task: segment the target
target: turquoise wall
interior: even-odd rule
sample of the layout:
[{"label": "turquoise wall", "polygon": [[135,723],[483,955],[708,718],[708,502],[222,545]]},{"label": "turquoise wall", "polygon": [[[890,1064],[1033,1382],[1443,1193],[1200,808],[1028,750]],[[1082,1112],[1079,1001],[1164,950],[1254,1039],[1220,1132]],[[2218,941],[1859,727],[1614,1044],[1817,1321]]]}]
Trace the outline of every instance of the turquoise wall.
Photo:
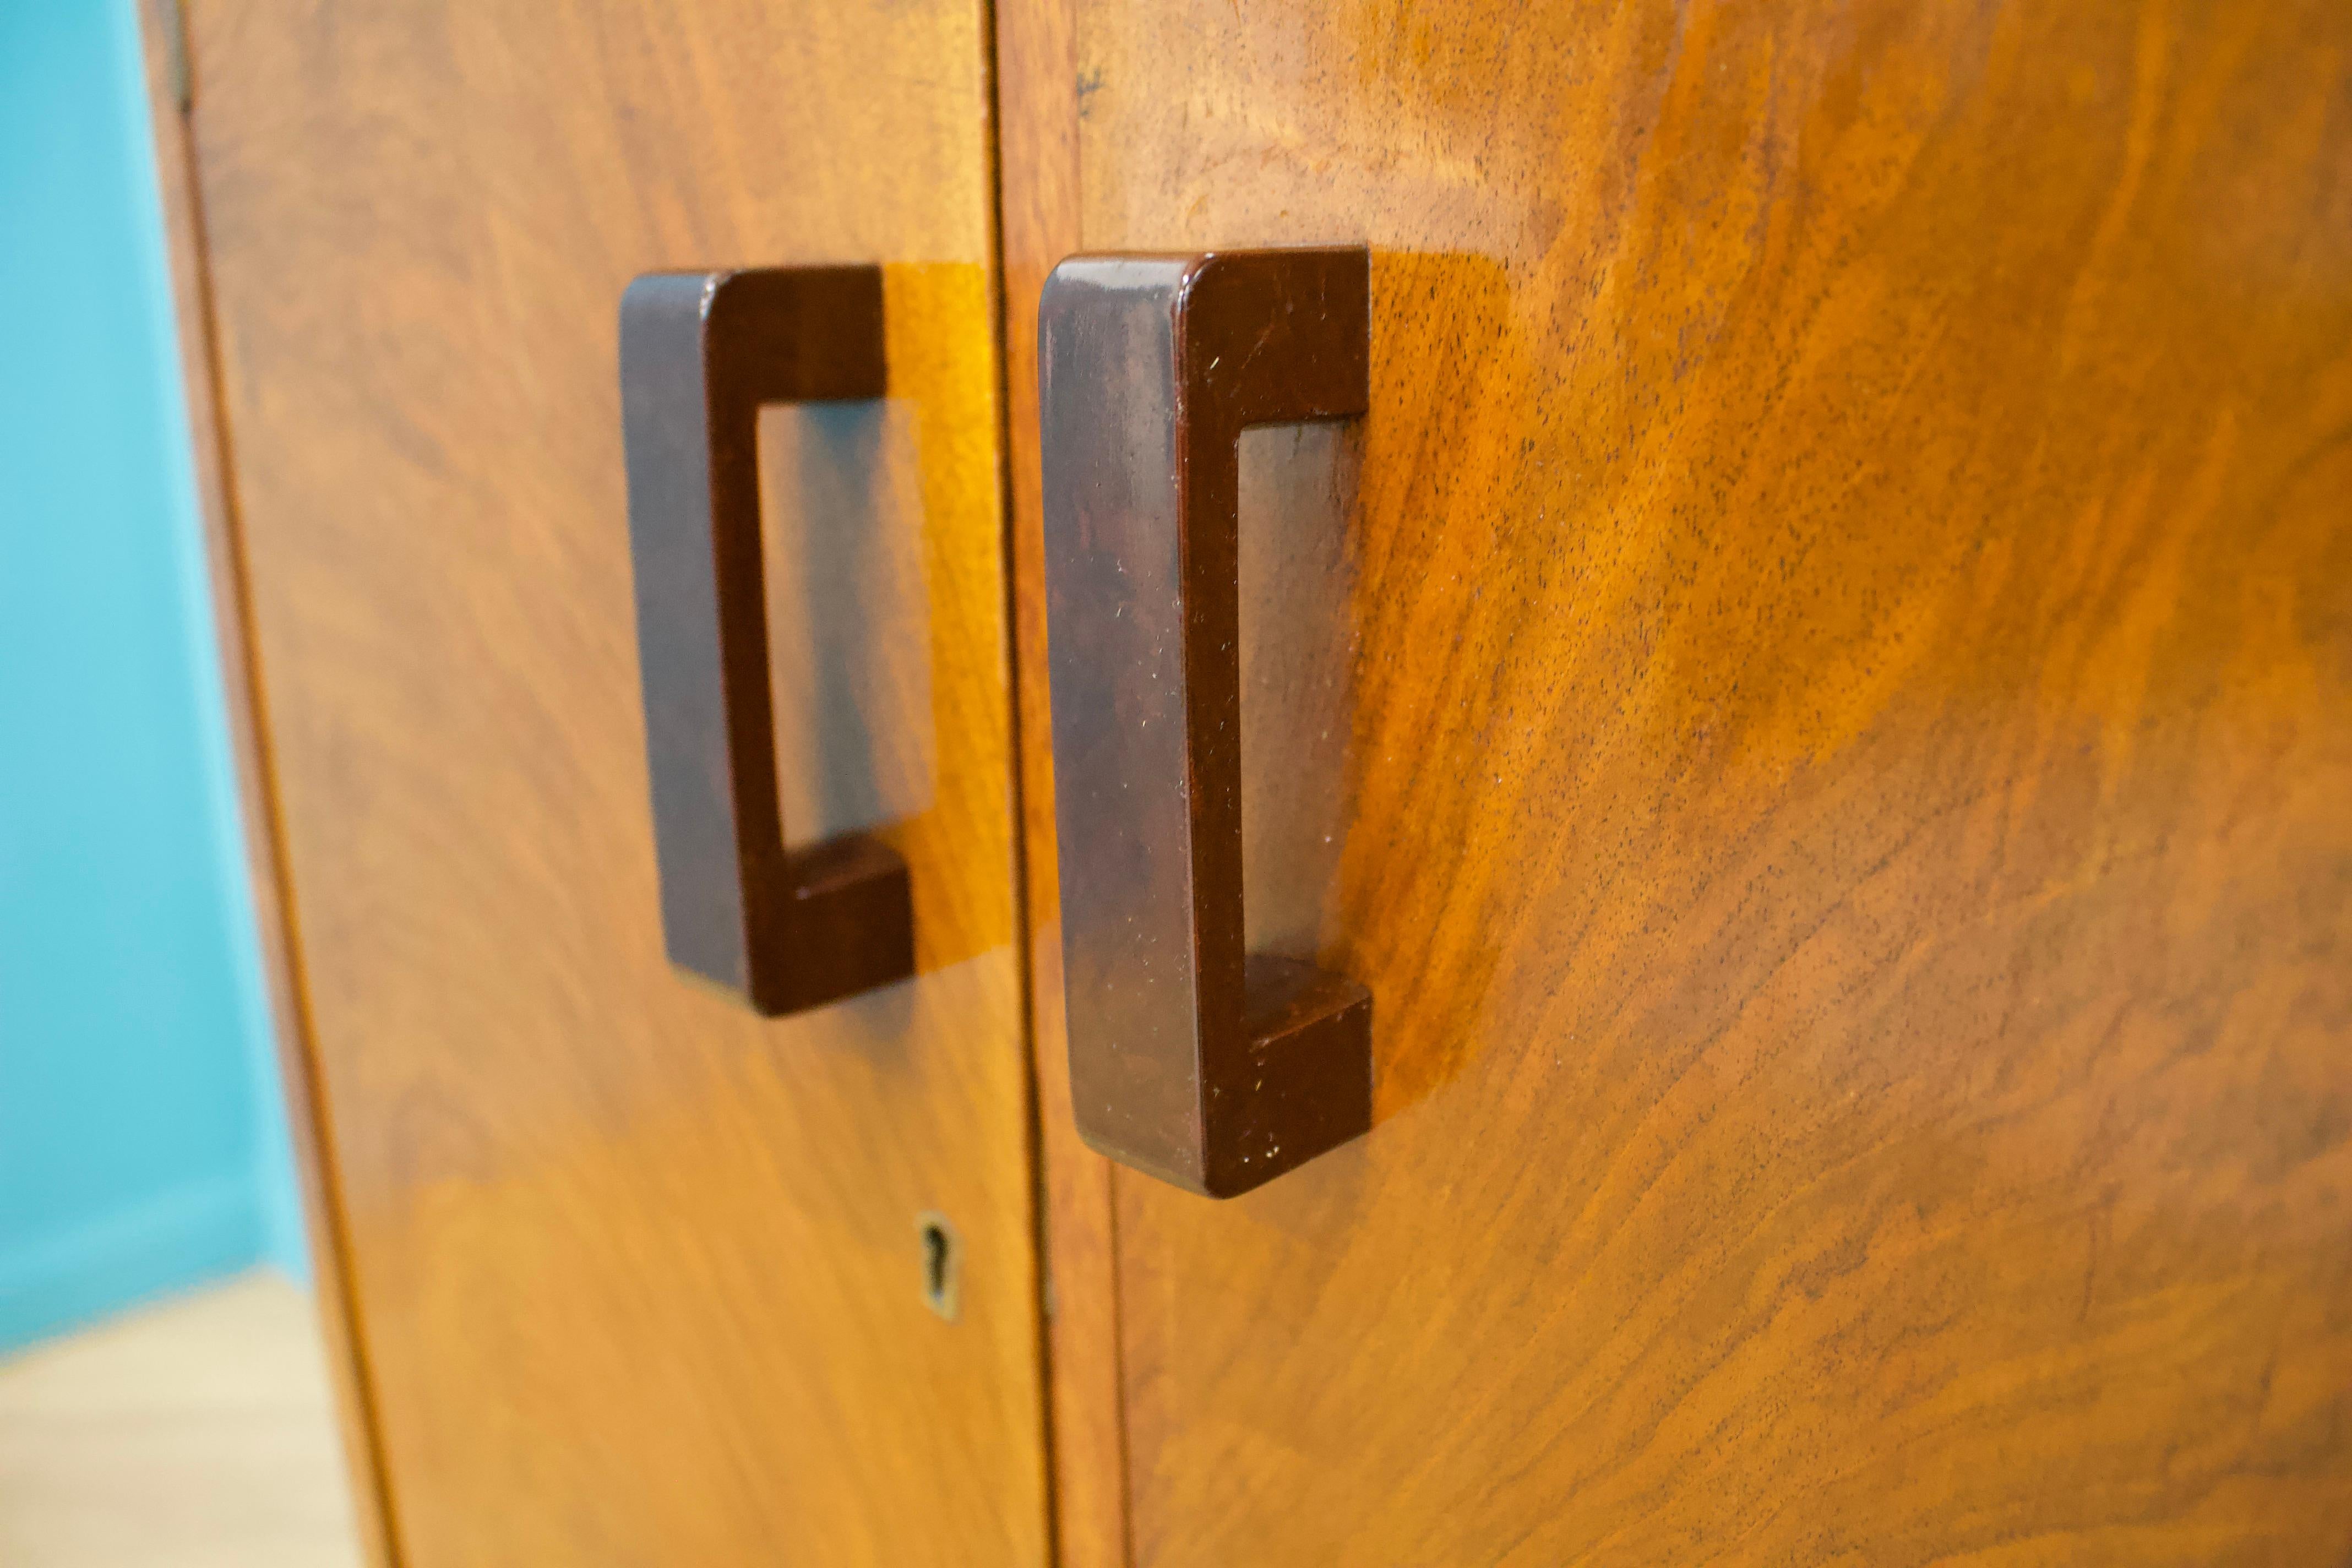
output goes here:
[{"label": "turquoise wall", "polygon": [[0,1351],[141,1300],[268,1260],[299,1272],[303,1245],[254,927],[172,317],[169,279],[133,0],[0,0]]}]

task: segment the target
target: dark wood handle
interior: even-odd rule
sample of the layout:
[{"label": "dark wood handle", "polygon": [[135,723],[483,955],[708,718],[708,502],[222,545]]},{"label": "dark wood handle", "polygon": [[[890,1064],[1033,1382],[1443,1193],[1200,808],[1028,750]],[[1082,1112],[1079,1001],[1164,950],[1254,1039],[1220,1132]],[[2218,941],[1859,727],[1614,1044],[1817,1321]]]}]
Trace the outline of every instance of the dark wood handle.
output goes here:
[{"label": "dark wood handle", "polygon": [[1234,1196],[1364,1131],[1370,1119],[1370,994],[1360,984],[1307,963],[1244,952],[1241,821],[1237,438],[1245,426],[1358,416],[1368,403],[1369,259],[1353,248],[1069,258],[1047,279],[1041,303],[1041,423],[1056,815],[1070,1069],[1077,1124],[1087,1142],[1108,1156],[1198,1193]]},{"label": "dark wood handle", "polygon": [[761,404],[877,398],[886,390],[881,275],[875,266],[646,274],[627,288],[620,308],[620,371],[643,694],[666,943],[672,963],[737,994],[764,1015],[804,1010],[911,975],[915,964],[908,867],[891,847],[861,833],[788,853],[775,774],[756,458],[757,412]]}]

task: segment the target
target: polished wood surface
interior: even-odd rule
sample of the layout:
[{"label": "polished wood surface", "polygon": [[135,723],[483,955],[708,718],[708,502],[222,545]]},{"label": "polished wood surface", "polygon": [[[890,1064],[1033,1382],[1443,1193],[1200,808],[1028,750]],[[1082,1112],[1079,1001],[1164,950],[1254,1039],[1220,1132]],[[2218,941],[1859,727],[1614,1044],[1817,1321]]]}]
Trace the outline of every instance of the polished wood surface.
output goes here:
[{"label": "polished wood surface", "polygon": [[1051,268],[1080,247],[1076,16],[1070,0],[1025,0],[994,6],[1003,333],[1009,489],[1023,889],[1045,1279],[1046,1363],[1055,1547],[1062,1568],[1122,1568],[1128,1562],[1127,1455],[1120,1384],[1113,1167],[1077,1134],[1065,1028],[1042,523],[1036,307]]},{"label": "polished wood surface", "polygon": [[[1348,531],[1351,802],[1318,950],[1374,991],[1377,1123],[1368,1137],[1223,1205],[1119,1173],[1109,1222],[1092,1218],[1084,1164],[1064,1162],[1055,1226],[1114,1246],[1118,1344],[1077,1352],[1121,1378],[1133,1563],[2336,1563],[2352,1542],[2352,12],[2331,3],[1678,5],[1011,4],[1000,8],[1012,407],[1035,315],[1024,232],[1088,250],[1365,243],[1374,247],[1371,401]],[[1014,469],[1024,681],[1042,671],[1035,477]],[[1030,792],[1031,889],[1049,856]]]},{"label": "polished wood surface", "polygon": [[[193,7],[196,142],[257,665],[312,1051],[403,1564],[1040,1563],[1047,1553],[1034,1255],[1014,907],[983,35],[970,4],[358,6],[202,0]],[[784,421],[764,483],[788,496],[842,489],[875,552],[853,594],[787,563],[770,576],[771,624],[887,680],[811,685],[780,650],[776,683],[824,742],[824,774],[782,781],[795,832],[877,831],[912,869],[918,978],[859,999],[772,1023],[677,976],[664,961],[638,691],[614,323],[624,285],[655,268],[880,261],[892,401],[860,414]],[[925,1214],[961,1238],[954,1320],[926,1298]]]}]

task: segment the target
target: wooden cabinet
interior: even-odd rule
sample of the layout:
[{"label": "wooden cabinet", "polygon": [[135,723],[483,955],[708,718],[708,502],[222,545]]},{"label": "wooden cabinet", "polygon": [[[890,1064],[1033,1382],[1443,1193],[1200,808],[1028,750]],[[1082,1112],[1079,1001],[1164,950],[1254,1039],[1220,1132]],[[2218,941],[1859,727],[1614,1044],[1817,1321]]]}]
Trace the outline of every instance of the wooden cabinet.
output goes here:
[{"label": "wooden cabinet", "polygon": [[[1056,1395],[1070,1561],[1091,1563],[2323,1563],[2352,1540],[2352,14],[2340,5],[1346,5],[1014,1],[999,8],[1029,880],[1055,1237]],[[1370,987],[1375,1099],[1370,1134],[1224,1205],[1091,1157],[1055,1098],[1061,981],[1048,753],[1032,300],[1067,253],[1312,245],[1370,247],[1370,408],[1330,458],[1288,432],[1242,447],[1243,804],[1292,840],[1248,854],[1254,951],[1290,951]],[[1255,635],[1343,652],[1338,679],[1247,666]]]},{"label": "wooden cabinet", "polygon": [[[397,1563],[2337,1563],[2352,1549],[2352,11],[2326,1],[1709,5],[1171,0],[402,6],[192,0],[194,169],[233,540],[329,1252],[350,1331],[356,1421]],[[1211,1201],[1093,1154],[1075,1131],[1056,838],[1037,306],[1066,256],[1314,246],[1369,250],[1369,369],[1360,417],[1240,436],[1236,601],[1244,942],[1370,992],[1370,1131],[1234,1199]],[[687,983],[664,963],[638,684],[614,328],[622,288],[646,269],[823,263],[883,268],[889,398],[762,422],[784,820],[813,834],[874,829],[910,867],[917,978],[777,1021]],[[925,1299],[945,1246],[960,1279],[952,1321]]]},{"label": "wooden cabinet", "polygon": [[[984,12],[975,4],[376,5],[197,0],[189,8],[193,156],[217,351],[219,415],[331,1240],[320,1269],[344,1291],[388,1558],[404,1565],[1044,1563],[1048,1555],[1027,1080],[1017,939]],[[664,959],[640,693],[614,333],[624,287],[647,269],[879,262],[890,396],[764,421],[783,820],[813,837],[872,826],[910,867],[917,977],[849,1001],[772,1021],[674,973]],[[932,1310],[930,1272],[955,1269],[953,1321]]]}]

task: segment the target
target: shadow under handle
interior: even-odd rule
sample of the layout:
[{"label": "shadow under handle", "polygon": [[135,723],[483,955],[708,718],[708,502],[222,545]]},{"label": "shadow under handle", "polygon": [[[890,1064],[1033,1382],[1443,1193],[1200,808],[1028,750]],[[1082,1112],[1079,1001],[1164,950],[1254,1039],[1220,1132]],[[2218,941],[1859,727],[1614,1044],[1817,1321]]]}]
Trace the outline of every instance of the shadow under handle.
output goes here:
[{"label": "shadow under handle", "polygon": [[1199,1194],[1235,1196],[1368,1130],[1370,1119],[1370,993],[1356,982],[1296,960],[1244,953],[1241,811],[1237,439],[1244,426],[1360,416],[1369,403],[1369,256],[1363,248],[1071,257],[1048,278],[1040,304],[1042,471],[1059,885],[1072,1093],[1081,1136],[1108,1156]]},{"label": "shadow under handle", "polygon": [[792,1015],[913,974],[913,923],[908,868],[897,850],[867,834],[849,834],[797,852],[788,851],[777,790],[757,469],[757,415],[761,404],[874,399],[887,389],[880,268],[856,266],[644,274],[630,283],[620,304],[620,374],[642,687],[665,942],[671,963],[730,992],[764,1016]]}]

